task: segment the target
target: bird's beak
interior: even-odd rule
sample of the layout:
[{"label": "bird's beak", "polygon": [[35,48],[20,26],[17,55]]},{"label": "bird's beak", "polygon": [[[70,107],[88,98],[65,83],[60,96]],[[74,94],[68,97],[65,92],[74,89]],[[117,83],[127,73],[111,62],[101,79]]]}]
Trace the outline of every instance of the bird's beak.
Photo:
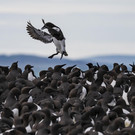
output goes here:
[{"label": "bird's beak", "polygon": [[63,64],[63,65],[60,66],[62,67],[66,65],[67,64]]},{"label": "bird's beak", "polygon": [[16,61],[15,64],[18,64],[18,61]]},{"label": "bird's beak", "polygon": [[43,18],[42,21],[44,25],[41,29],[42,30],[46,28],[47,28],[45,22]]},{"label": "bird's beak", "polygon": [[45,22],[43,18],[42,21],[45,26]]}]

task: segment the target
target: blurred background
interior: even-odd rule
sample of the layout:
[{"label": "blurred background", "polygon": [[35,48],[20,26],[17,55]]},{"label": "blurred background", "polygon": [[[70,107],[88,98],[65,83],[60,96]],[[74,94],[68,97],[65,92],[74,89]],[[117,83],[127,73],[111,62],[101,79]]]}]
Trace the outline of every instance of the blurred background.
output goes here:
[{"label": "blurred background", "polygon": [[[133,62],[135,53],[135,0],[72,0],[22,0],[3,0],[5,1],[0,0],[0,5],[0,55],[7,55],[9,56],[18,54],[33,55],[43,57],[47,57],[55,52],[55,48],[53,43],[45,44],[39,41],[33,39],[27,34],[26,29],[27,21],[30,21],[35,27],[40,29],[43,25],[41,20],[42,18],[47,22],[51,22],[55,24],[61,28],[66,38],[66,48],[69,55],[66,59],[75,60],[86,59],[90,61],[91,60],[98,62],[102,57],[106,58],[108,56],[121,56],[121,58],[126,57],[122,60],[124,60],[131,55],[130,61],[127,59],[128,62]],[[111,61],[116,60],[117,61],[116,57]],[[100,60],[104,63],[104,59]],[[61,56],[57,56],[58,59]],[[110,60],[105,60],[110,62]]]}]

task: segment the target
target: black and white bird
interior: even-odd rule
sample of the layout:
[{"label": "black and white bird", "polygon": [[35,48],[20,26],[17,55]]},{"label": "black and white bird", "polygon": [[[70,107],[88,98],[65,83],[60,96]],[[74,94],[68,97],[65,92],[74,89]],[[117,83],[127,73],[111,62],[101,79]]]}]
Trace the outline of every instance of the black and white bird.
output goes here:
[{"label": "black and white bird", "polygon": [[[36,28],[29,22],[26,23],[28,23],[26,29],[30,36],[35,39],[39,40],[45,43],[49,43],[53,42],[55,44],[56,48],[56,53],[51,55],[52,56],[47,57],[49,58],[53,58],[54,56],[59,54],[59,53],[61,54],[61,58],[60,58],[61,60],[64,54],[64,56],[68,56],[68,55],[65,48],[65,38],[60,28],[52,23],[50,22],[45,23],[45,22],[42,18],[42,21],[44,25],[41,29],[41,30]],[[46,32],[42,30],[46,29],[47,29],[49,33],[49,34]]]}]

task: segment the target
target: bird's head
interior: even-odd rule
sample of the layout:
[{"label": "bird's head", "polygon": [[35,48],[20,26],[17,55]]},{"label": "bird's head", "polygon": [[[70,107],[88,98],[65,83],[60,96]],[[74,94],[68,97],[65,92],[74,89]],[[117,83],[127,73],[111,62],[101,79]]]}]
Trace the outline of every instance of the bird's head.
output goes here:
[{"label": "bird's head", "polygon": [[49,22],[45,23],[44,19],[42,19],[42,21],[44,25],[41,29],[42,30],[46,29],[47,27],[47,29],[51,28],[56,27],[53,23]]},{"label": "bird's head", "polygon": [[27,70],[29,70],[35,66],[32,66],[28,64],[25,66],[25,70],[29,69]]},{"label": "bird's head", "polygon": [[10,68],[10,70],[13,69],[17,69],[18,67],[18,61],[13,63],[12,64]]}]

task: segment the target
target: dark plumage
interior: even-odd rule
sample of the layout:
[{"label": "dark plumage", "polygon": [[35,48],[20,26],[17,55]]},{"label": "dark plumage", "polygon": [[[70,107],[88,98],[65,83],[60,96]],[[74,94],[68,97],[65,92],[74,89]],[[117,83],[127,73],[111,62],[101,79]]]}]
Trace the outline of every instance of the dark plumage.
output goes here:
[{"label": "dark plumage", "polygon": [[105,132],[107,134],[111,134],[119,128],[121,129],[124,128],[124,120],[121,118],[119,117],[115,119],[108,127]]},{"label": "dark plumage", "polygon": [[132,68],[132,72],[135,73],[135,65],[133,61],[133,64],[129,64]]},{"label": "dark plumage", "polygon": [[59,87],[59,91],[63,91],[63,92],[66,97],[68,97],[69,91],[70,83],[68,82],[67,75],[63,75],[61,78],[61,82],[62,81]]},{"label": "dark plumage", "polygon": [[127,69],[126,65],[122,64],[114,63],[113,69],[109,69],[106,65],[101,65],[101,66],[90,63],[87,64],[88,68],[86,71],[83,71],[74,65],[64,68],[65,64],[59,65],[55,65],[54,68],[50,67],[48,69],[44,69],[39,73],[39,77],[37,77],[33,80],[29,80],[28,77],[29,72],[35,72],[31,65],[26,65],[23,74],[18,66],[17,61],[11,65],[7,76],[3,68],[0,67],[0,104],[1,102],[0,111],[0,134],[35,135],[59,135],[57,134],[77,135],[134,135],[135,123],[135,80],[134,69],[130,69],[134,72],[132,72]]},{"label": "dark plumage", "polygon": [[25,66],[24,72],[22,74],[22,78],[23,78],[27,80],[33,81],[36,77],[33,70],[31,69],[34,67],[28,64]]},{"label": "dark plumage", "polygon": [[12,64],[9,70],[10,70],[6,78],[7,78],[8,81],[14,81],[19,77],[20,77],[22,72],[20,68],[18,68],[18,61],[13,63]]},{"label": "dark plumage", "polygon": [[4,133],[6,130],[10,130],[12,127],[13,121],[12,123],[9,119],[5,118],[1,118],[3,119],[0,119],[0,133]]},{"label": "dark plumage", "polygon": [[4,106],[8,108],[12,109],[15,104],[18,103],[19,96],[20,94],[20,90],[18,88],[14,87],[15,88],[12,88],[8,94],[6,100],[5,98],[5,102]]},{"label": "dark plumage", "polygon": [[6,75],[9,73],[9,67],[7,66],[0,66],[1,71]]},{"label": "dark plumage", "polygon": [[73,124],[73,121],[70,115],[70,111],[69,110],[71,106],[72,108],[72,104],[71,104],[67,102],[63,105],[62,114],[61,113],[62,116],[61,117],[60,124],[64,126],[67,125]]},{"label": "dark plumage", "polygon": [[67,64],[63,64],[61,65],[57,65],[55,66],[53,71],[52,78],[54,80],[61,80],[61,76],[62,72],[61,74],[61,68]]},{"label": "dark plumage", "polygon": [[65,69],[65,74],[68,75],[76,65],[72,65],[74,66],[70,66],[66,68]]}]

